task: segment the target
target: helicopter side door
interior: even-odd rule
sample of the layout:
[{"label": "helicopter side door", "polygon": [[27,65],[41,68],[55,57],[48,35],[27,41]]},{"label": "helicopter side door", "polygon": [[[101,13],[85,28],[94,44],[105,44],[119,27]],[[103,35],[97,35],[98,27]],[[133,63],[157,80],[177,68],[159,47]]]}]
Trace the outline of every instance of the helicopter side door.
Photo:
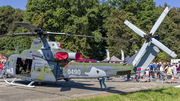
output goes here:
[{"label": "helicopter side door", "polygon": [[54,68],[58,65],[57,64],[56,62],[52,62],[44,60],[33,60],[32,66],[31,77],[31,78],[35,80],[46,81],[56,81],[56,76],[55,78],[56,73],[56,69]]}]

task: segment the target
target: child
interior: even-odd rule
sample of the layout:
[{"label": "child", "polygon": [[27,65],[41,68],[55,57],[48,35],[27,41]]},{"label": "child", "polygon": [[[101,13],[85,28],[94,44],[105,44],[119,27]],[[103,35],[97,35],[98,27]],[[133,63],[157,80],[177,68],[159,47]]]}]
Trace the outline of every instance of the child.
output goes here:
[{"label": "child", "polygon": [[[148,66],[145,72],[145,76],[148,77],[149,77],[150,73],[149,75],[149,68]],[[149,82],[149,79],[145,78],[145,82]]]}]

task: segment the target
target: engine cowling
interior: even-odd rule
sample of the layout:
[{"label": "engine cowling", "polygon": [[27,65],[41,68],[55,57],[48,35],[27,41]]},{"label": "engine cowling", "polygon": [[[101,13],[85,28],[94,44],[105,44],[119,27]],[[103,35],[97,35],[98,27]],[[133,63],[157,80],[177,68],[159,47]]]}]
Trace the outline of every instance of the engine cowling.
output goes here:
[{"label": "engine cowling", "polygon": [[57,52],[55,56],[57,58],[55,59],[62,60],[66,60],[68,58],[68,54],[65,52]]},{"label": "engine cowling", "polygon": [[60,60],[64,60],[68,59],[73,60],[78,60],[82,59],[82,55],[80,53],[70,52],[57,52],[55,56],[56,58],[56,59]]}]

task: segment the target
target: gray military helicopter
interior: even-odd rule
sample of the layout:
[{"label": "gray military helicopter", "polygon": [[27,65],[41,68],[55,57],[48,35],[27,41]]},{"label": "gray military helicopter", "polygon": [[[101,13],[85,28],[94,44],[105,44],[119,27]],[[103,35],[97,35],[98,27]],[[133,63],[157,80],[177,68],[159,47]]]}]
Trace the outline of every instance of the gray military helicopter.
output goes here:
[{"label": "gray military helicopter", "polygon": [[[109,77],[117,75],[122,75],[134,73],[137,73],[137,68],[141,66],[141,71],[140,75],[143,75],[144,71],[152,61],[155,57],[159,51],[158,47],[174,58],[177,56],[174,52],[169,49],[164,45],[153,37],[153,35],[163,20],[170,9],[167,6],[157,21],[148,35],[132,24],[126,20],[124,23],[138,34],[146,39],[146,40],[140,50],[130,58],[127,62],[123,64],[109,63],[87,63],[77,62],[75,61],[83,59],[80,53],[72,52],[66,49],[62,49],[59,42],[52,42],[47,38],[43,38],[52,35],[74,36],[81,37],[97,38],[117,40],[124,41],[128,41],[130,40],[117,39],[101,37],[90,36],[80,35],[74,35],[66,33],[61,33],[51,32],[45,31],[44,33],[41,29],[34,26],[28,23],[20,22],[13,22],[18,25],[26,28],[33,31],[29,33],[23,33],[8,35],[1,35],[0,37],[16,36],[23,35],[34,35],[39,37],[34,38],[30,49],[24,50],[19,54],[13,54],[8,56],[7,61],[3,68],[4,72],[16,78],[11,82],[5,81],[7,84],[28,87],[36,87],[32,85],[35,81],[36,82],[50,81],[55,82],[59,80],[63,80],[74,79],[74,78],[79,79],[79,78],[84,79],[94,78]],[[14,81],[19,78],[23,80],[31,81],[28,85],[18,84]]]}]

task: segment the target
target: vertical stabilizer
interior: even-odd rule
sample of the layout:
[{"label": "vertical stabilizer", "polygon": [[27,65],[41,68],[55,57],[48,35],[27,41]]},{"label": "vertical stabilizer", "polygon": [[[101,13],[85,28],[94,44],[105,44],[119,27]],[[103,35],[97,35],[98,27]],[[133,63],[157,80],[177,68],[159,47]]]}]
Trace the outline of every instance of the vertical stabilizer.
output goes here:
[{"label": "vertical stabilizer", "polygon": [[144,72],[145,70],[153,60],[157,54],[160,50],[153,44],[151,43],[148,47],[147,45],[146,52],[145,53],[137,63],[136,69],[135,67],[133,71],[135,72],[133,73],[138,73],[138,72],[137,68],[140,67],[141,67],[141,69],[140,76],[144,75]]}]

